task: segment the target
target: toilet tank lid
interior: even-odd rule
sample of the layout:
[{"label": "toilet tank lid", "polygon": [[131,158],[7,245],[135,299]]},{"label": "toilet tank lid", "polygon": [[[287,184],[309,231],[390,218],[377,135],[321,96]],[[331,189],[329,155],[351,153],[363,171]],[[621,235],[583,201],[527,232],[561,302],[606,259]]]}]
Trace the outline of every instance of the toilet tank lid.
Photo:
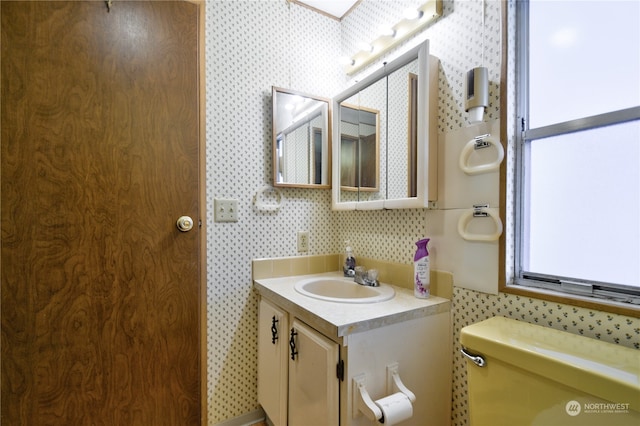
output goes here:
[{"label": "toilet tank lid", "polygon": [[[461,328],[460,344],[470,352],[483,355],[488,365],[493,358],[612,402],[629,403],[634,410],[640,411],[640,351],[618,345],[541,326],[502,317],[495,317]],[[479,368],[470,364],[466,364],[471,368]]]}]

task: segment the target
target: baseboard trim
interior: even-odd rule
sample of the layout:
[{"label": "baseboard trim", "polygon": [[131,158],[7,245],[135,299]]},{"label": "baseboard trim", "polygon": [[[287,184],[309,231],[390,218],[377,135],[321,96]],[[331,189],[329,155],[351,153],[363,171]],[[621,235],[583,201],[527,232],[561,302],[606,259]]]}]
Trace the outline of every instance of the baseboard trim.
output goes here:
[{"label": "baseboard trim", "polygon": [[266,417],[264,412],[261,408],[254,411],[225,421],[216,425],[217,426],[249,426],[262,421],[265,421]]}]

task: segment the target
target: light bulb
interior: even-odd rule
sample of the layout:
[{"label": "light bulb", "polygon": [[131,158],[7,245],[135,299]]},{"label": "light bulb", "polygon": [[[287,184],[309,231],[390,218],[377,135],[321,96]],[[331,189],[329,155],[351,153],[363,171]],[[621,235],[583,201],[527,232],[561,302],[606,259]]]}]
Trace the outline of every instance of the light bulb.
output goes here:
[{"label": "light bulb", "polygon": [[417,19],[421,18],[423,16],[423,12],[421,10],[408,8],[404,10],[403,15],[406,19],[410,20]]},{"label": "light bulb", "polygon": [[359,49],[366,52],[371,52],[373,51],[373,47],[372,45],[368,43],[361,42],[357,44],[358,49]]},{"label": "light bulb", "polygon": [[338,61],[342,65],[348,65],[352,66],[355,64],[355,60],[346,56],[341,56]]},{"label": "light bulb", "polygon": [[389,26],[381,26],[378,31],[381,36],[387,36],[394,37],[396,34],[396,30]]}]

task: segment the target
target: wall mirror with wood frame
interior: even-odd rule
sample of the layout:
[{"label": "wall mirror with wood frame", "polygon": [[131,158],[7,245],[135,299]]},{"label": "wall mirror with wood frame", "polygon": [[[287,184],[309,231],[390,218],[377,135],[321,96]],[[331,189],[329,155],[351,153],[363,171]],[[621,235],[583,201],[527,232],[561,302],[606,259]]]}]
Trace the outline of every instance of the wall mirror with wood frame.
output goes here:
[{"label": "wall mirror with wood frame", "polygon": [[331,103],[329,99],[293,90],[281,88],[273,86],[272,91],[273,115],[272,119],[273,135],[273,177],[274,187],[331,188]]}]

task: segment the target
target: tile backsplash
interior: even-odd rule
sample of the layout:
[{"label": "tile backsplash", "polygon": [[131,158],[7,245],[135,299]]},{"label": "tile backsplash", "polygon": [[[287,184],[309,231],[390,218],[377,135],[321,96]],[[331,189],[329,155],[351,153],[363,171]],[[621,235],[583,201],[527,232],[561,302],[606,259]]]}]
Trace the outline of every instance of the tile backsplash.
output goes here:
[{"label": "tile backsplash", "polygon": [[[277,258],[253,259],[252,264],[252,279],[258,279],[311,274],[338,271],[342,270],[343,255],[335,254],[325,255],[301,256]],[[379,273],[379,281],[411,290],[413,289],[413,265],[366,258],[357,258],[357,266],[363,266],[367,269],[377,269]],[[451,299],[453,294],[453,275],[448,272],[431,270],[430,282],[431,286],[431,293],[444,298]]]}]

